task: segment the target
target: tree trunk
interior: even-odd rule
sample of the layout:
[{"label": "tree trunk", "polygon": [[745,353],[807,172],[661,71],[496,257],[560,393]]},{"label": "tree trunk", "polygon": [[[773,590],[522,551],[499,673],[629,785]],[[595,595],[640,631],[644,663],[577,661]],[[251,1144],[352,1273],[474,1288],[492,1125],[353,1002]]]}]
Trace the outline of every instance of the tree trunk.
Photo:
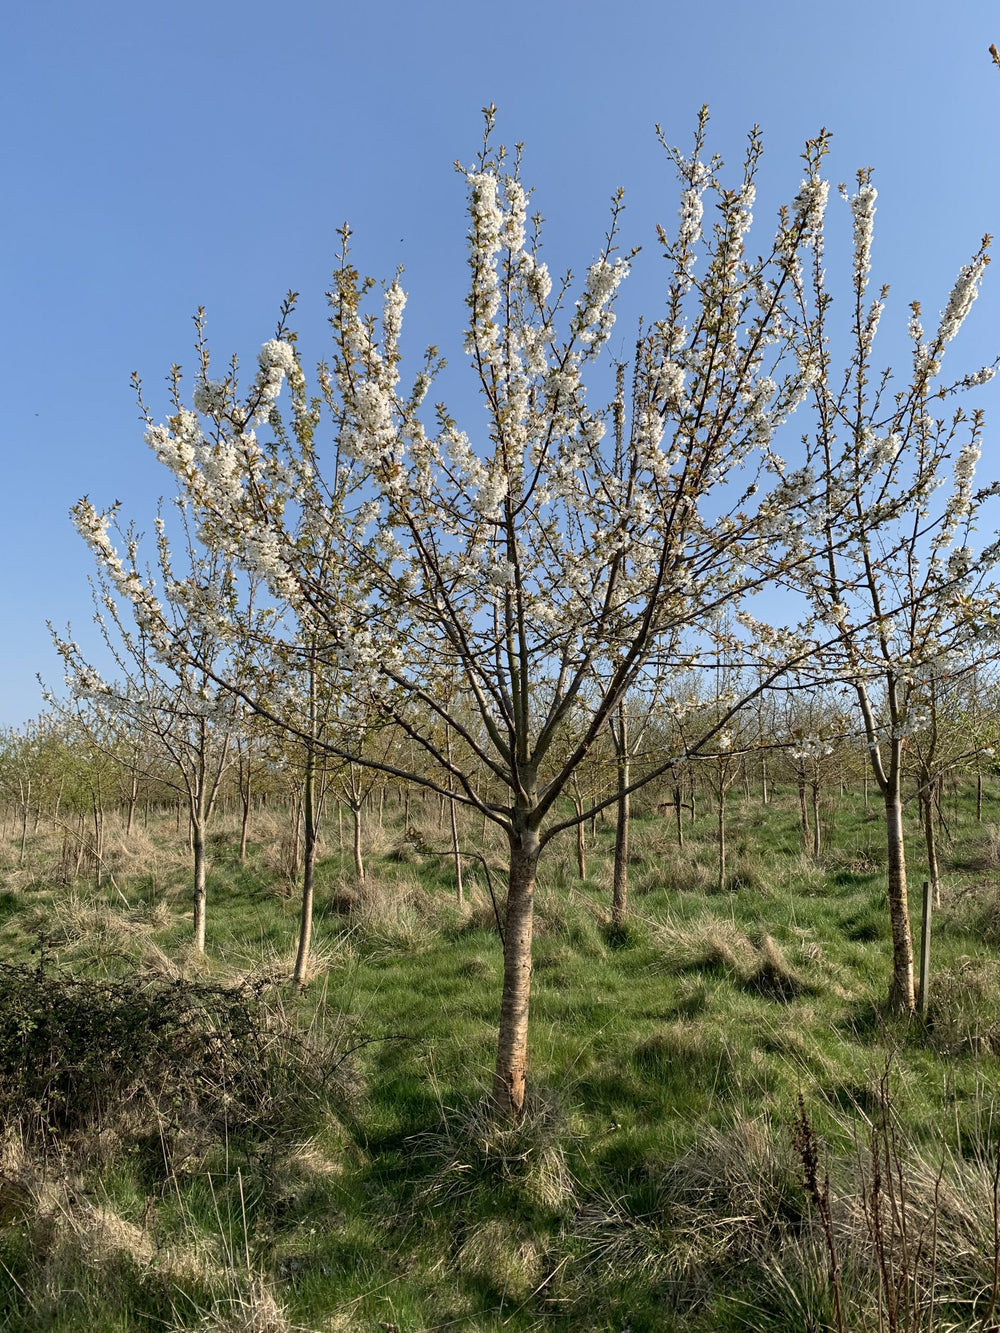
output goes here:
[{"label": "tree trunk", "polygon": [[815,859],[819,858],[821,850],[820,798],[820,786],[819,779],[815,778],[811,783],[812,813],[813,828],[812,833],[812,854]]},{"label": "tree trunk", "polygon": [[676,782],[673,788],[673,800],[675,815],[675,821],[678,847],[683,849],[684,845],[684,838],[682,812],[682,790],[680,782]]},{"label": "tree trunk", "polygon": [[360,800],[351,801],[351,806],[353,817],[353,853],[356,883],[360,886],[365,884],[365,870],[362,852],[362,806]]},{"label": "tree trunk", "polygon": [[936,833],[934,803],[930,787],[926,786],[921,788],[919,805],[924,833],[928,867],[928,879],[930,884],[934,906],[939,909],[941,905],[941,892],[939,868],[937,853],[937,838]]},{"label": "tree trunk", "polygon": [[718,889],[721,894],[725,890],[726,882],[726,840],[725,817],[725,786],[721,781],[718,796],[717,824],[718,836]]},{"label": "tree trunk", "polygon": [[[462,861],[459,837],[457,811],[457,803],[453,797],[449,798],[452,852],[456,878],[456,897],[459,904],[464,903],[464,893],[462,869]],[[451,727],[446,727],[446,755],[449,766],[452,764]],[[449,771],[448,782],[449,793],[454,791],[454,777]]]},{"label": "tree trunk", "polygon": [[288,869],[289,878],[292,883],[297,879],[300,863],[302,834],[301,830],[302,820],[302,799],[300,798],[295,802],[293,832],[293,839],[291,849],[291,863]]},{"label": "tree trunk", "polygon": [[574,793],[573,798],[574,808],[578,818],[575,831],[576,837],[576,853],[578,876],[580,880],[585,880],[587,871],[586,860],[586,851],[585,832],[583,816],[584,804],[582,796]]},{"label": "tree trunk", "polygon": [[767,767],[767,757],[764,753],[761,758],[761,798],[764,805],[769,804],[768,770]]},{"label": "tree trunk", "polygon": [[103,809],[99,797],[95,796],[92,800],[92,811],[94,831],[94,851],[96,888],[101,888],[103,881],[104,820]]},{"label": "tree trunk", "polygon": [[318,827],[315,793],[315,766],[313,754],[307,755],[303,797],[304,817],[304,842],[303,887],[298,945],[292,980],[293,989],[300,990],[307,983],[313,919],[315,867],[317,857]]},{"label": "tree trunk", "polygon": [[907,883],[902,815],[902,802],[898,775],[892,775],[885,790],[885,801],[888,865],[888,897],[893,946],[893,968],[889,1005],[905,1013],[913,1013],[915,1009],[915,997],[913,951],[907,899]]},{"label": "tree trunk", "polygon": [[797,787],[799,804],[800,824],[802,832],[804,849],[808,854],[812,841],[806,797],[806,780],[804,771],[800,769],[797,773]]},{"label": "tree trunk", "polygon": [[204,953],[206,941],[206,856],[204,823],[198,814],[192,811],[191,824],[192,846],[194,861],[193,915],[194,927],[194,947],[197,953]]},{"label": "tree trunk", "polygon": [[29,807],[26,800],[22,806],[21,833],[18,866],[21,867],[24,865],[26,852],[27,830],[28,825]]},{"label": "tree trunk", "polygon": [[623,927],[627,914],[629,837],[630,829],[630,799],[627,791],[630,777],[628,717],[626,704],[623,700],[618,709],[618,727],[614,737],[617,753],[617,811],[613,874],[612,923],[615,927]]},{"label": "tree trunk", "polygon": [[977,822],[982,822],[983,800],[983,779],[982,774],[980,771],[977,776],[976,813],[976,818]]},{"label": "tree trunk", "polygon": [[525,1095],[529,1004],[532,964],[533,902],[540,845],[537,832],[531,829],[511,833],[509,882],[505,918],[504,971],[498,1046],[493,1091],[494,1107],[501,1118],[519,1120],[523,1114]]},{"label": "tree trunk", "polygon": [[460,847],[457,816],[457,804],[456,800],[450,800],[450,816],[452,849],[456,878],[456,897],[459,904],[464,903],[464,894],[461,851]]},{"label": "tree trunk", "polygon": [[248,760],[245,782],[241,783],[241,796],[242,812],[239,851],[239,864],[244,864],[246,860],[250,814],[252,801],[251,770]]},{"label": "tree trunk", "polygon": [[138,799],[138,774],[134,770],[131,775],[131,780],[128,800],[127,805],[127,816],[125,833],[127,837],[131,837],[133,829]]}]

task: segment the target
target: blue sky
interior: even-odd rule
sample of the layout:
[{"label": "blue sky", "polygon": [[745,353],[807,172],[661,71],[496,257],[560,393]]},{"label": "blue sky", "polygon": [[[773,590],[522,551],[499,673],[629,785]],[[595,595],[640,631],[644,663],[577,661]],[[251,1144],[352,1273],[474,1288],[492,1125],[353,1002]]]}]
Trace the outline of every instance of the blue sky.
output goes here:
[{"label": "blue sky", "polygon": [[[299,326],[307,362],[326,353],[323,296],[336,251],[336,227],[350,220],[358,266],[380,278],[405,265],[408,347],[415,353],[434,341],[459,364],[465,270],[463,188],[452,163],[476,155],[484,103],[497,103],[501,139],[526,142],[525,175],[548,222],[546,256],[552,270],[584,269],[598,249],[614,187],[626,186],[625,240],[648,247],[621,312],[624,346],[631,340],[627,316],[658,297],[654,226],[675,220],[676,196],[652,127],[659,121],[671,142],[688,143],[700,104],[712,109],[711,146],[736,164],[749,126],[760,123],[767,151],[757,214],[761,223],[799,184],[802,141],[824,125],[835,133],[828,174],[851,182],[856,167],[872,165],[880,193],[873,278],[894,288],[887,319],[903,328],[912,297],[936,313],[983,232],[1000,232],[1000,172],[996,171],[1000,78],[986,51],[1000,36],[1000,14],[994,4],[841,0],[833,5],[723,1],[700,6],[635,1],[472,5],[445,0],[354,4],[314,0],[171,0],[36,0],[6,10],[0,68],[3,109],[0,295],[0,725],[19,725],[42,707],[34,673],[59,684],[61,670],[44,626],[47,618],[88,642],[90,556],[66,515],[84,492],[100,507],[116,499],[147,530],[168,478],[144,445],[128,377],[139,370],[154,411],[164,409],[163,379],[172,361],[192,365],[192,313],[203,303],[216,356],[251,358],[271,332],[285,290],[302,292]],[[1000,351],[1000,267],[987,283],[954,354],[973,370]],[[1000,455],[988,432],[984,468],[1000,475]],[[977,401],[1000,420],[996,382]]]}]

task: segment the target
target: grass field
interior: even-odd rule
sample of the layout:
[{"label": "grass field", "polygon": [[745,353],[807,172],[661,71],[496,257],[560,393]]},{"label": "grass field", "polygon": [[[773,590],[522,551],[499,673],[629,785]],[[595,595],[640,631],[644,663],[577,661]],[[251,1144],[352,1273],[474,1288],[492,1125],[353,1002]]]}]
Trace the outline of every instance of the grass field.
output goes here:
[{"label": "grass field", "polygon": [[[390,817],[369,835],[367,884],[358,890],[334,830],[319,869],[313,981],[300,997],[289,992],[299,904],[283,870],[281,816],[260,815],[246,865],[236,863],[232,828],[214,834],[206,959],[191,954],[185,859],[170,823],[108,838],[103,888],[57,883],[59,835],[40,830],[19,868],[16,842],[5,848],[0,914],[3,1155],[0,1171],[0,1328],[68,1333],[177,1329],[284,1333],[288,1330],[691,1330],[952,1329],[1000,1327],[996,1296],[1000,1017],[1000,792],[989,788],[981,824],[970,792],[948,801],[943,900],[935,919],[929,1022],[893,1020],[882,1006],[891,966],[880,823],[855,791],[826,800],[826,852],[817,862],[802,854],[795,793],[778,793],[767,806],[732,796],[728,889],[716,891],[714,817],[707,808],[677,848],[671,821],[649,810],[633,820],[630,926],[610,929],[611,822],[589,835],[587,880],[578,880],[571,834],[543,858],[537,902],[530,1110],[519,1127],[497,1127],[487,1114],[502,964],[492,905],[476,861],[466,863],[466,903],[458,905],[449,860],[416,848],[448,844],[429,811],[414,843]],[[913,822],[911,914],[919,922],[920,844]],[[503,849],[486,848],[502,880]]]}]

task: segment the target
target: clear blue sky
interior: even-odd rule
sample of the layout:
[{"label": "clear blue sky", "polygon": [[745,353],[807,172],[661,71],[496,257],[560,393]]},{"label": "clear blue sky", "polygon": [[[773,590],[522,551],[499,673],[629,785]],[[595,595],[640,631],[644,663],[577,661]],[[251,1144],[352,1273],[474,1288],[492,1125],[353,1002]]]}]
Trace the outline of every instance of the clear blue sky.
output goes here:
[{"label": "clear blue sky", "polygon": [[[347,4],[332,0],[173,0],[170,4],[129,0],[32,0],[5,11],[0,90],[4,102],[0,376],[0,725],[20,724],[41,708],[35,672],[58,684],[62,675],[43,623],[47,617],[88,641],[90,556],[66,519],[69,506],[84,492],[102,507],[116,498],[147,530],[167,477],[145,447],[128,381],[140,371],[155,409],[163,408],[162,379],[173,360],[191,365],[191,313],[204,303],[216,355],[251,357],[271,332],[282,293],[299,289],[306,361],[325,353],[323,299],[341,221],[351,220],[359,266],[380,277],[405,264],[410,348],[435,341],[457,361],[465,274],[463,188],[451,165],[476,154],[485,102],[499,106],[501,138],[526,142],[526,176],[549,223],[546,258],[556,272],[590,263],[605,225],[607,198],[619,183],[627,188],[626,238],[649,243],[656,222],[673,223],[677,203],[652,128],[658,120],[671,141],[686,143],[703,101],[713,109],[713,147],[735,162],[750,125],[761,124],[767,149],[763,196],[772,201],[795,192],[802,140],[824,125],[835,132],[830,177],[850,181],[857,166],[873,165],[880,193],[873,278],[894,285],[890,318],[905,326],[907,300],[917,296],[935,313],[984,231],[1000,232],[1000,77],[986,51],[1000,36],[1000,10],[982,0],[842,0],[823,6],[789,0],[678,5],[667,0],[538,0],[474,6],[449,0]],[[1000,351],[1000,261],[955,350],[972,370]],[[1000,396],[991,385],[978,401],[1000,423]],[[984,463],[997,476],[1000,463],[992,433]],[[638,285],[656,283],[656,265],[640,270]]]}]

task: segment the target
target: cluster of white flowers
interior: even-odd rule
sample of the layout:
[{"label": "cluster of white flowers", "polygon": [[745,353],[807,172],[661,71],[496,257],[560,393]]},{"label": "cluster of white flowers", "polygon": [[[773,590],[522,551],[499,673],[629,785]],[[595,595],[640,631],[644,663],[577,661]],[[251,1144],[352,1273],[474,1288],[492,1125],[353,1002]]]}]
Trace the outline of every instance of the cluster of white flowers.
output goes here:
[{"label": "cluster of white flowers", "polygon": [[276,596],[295,602],[299,596],[298,584],[290,570],[281,541],[271,529],[258,525],[252,530],[244,533],[241,538],[240,551],[241,563],[250,571],[262,577]]},{"label": "cluster of white flowers", "polygon": [[402,326],[403,313],[406,305],[406,294],[398,282],[394,281],[386,290],[383,302],[382,318],[383,354],[388,361],[395,357]]},{"label": "cluster of white flowers", "polygon": [[618,288],[629,272],[629,264],[624,258],[618,257],[613,264],[602,258],[589,267],[586,288],[577,303],[577,313],[573,322],[573,330],[578,334],[582,345],[595,348],[606,341],[614,325],[615,317],[611,305]]},{"label": "cluster of white flowers", "polygon": [[678,249],[683,252],[691,252],[700,237],[704,208],[702,198],[704,184],[691,186],[682,191],[679,213],[680,219],[677,240]]},{"label": "cluster of white flowers", "polygon": [[877,471],[881,471],[894,462],[900,451],[902,444],[899,434],[891,433],[887,436],[883,437],[866,436],[863,447],[863,452],[868,458],[873,468]]},{"label": "cluster of white flowers", "polygon": [[73,696],[79,699],[96,698],[106,695],[108,691],[108,687],[98,672],[88,664],[81,662],[76,662],[72,668],[65,673],[65,681]]},{"label": "cluster of white flowers", "polygon": [[997,372],[996,366],[986,366],[966,377],[964,383],[969,387],[979,387],[993,380]]},{"label": "cluster of white flowers", "polygon": [[165,590],[168,601],[173,608],[182,611],[189,632],[205,633],[216,639],[228,638],[233,628],[219,587],[211,583],[201,583],[193,579],[182,581],[171,579]]},{"label": "cluster of white flowers", "polygon": [[981,256],[961,269],[950,296],[938,330],[938,338],[942,344],[950,341],[955,337],[968,314],[976,298],[986,267],[986,256]]},{"label": "cluster of white flowers", "polygon": [[871,350],[885,306],[884,300],[876,299],[871,302],[866,318],[861,330],[861,342],[863,350],[867,352]]},{"label": "cluster of white flowers", "polygon": [[875,201],[877,197],[877,189],[869,183],[865,183],[849,200],[853,221],[853,240],[854,244],[853,273],[855,283],[862,289],[866,285],[871,266],[871,251],[874,229]]},{"label": "cluster of white flowers", "polygon": [[655,397],[667,410],[684,411],[687,403],[685,395],[686,371],[675,361],[666,359],[656,372],[653,390]]},{"label": "cluster of white flowers", "polygon": [[521,271],[527,290],[536,307],[540,310],[545,307],[552,289],[552,280],[547,265],[526,250],[521,257],[520,263]]},{"label": "cluster of white flowers", "polygon": [[292,345],[282,340],[272,339],[263,344],[258,357],[259,367],[255,382],[255,388],[261,402],[256,415],[258,421],[266,420],[270,407],[279,395],[285,378],[293,378],[297,376],[298,370]]},{"label": "cluster of white flowers", "polygon": [[949,554],[946,567],[948,580],[953,583],[964,581],[968,577],[973,565],[974,554],[971,548],[963,545],[952,550]]},{"label": "cluster of white flowers", "polygon": [[795,760],[818,760],[833,754],[833,746],[818,735],[809,735],[797,739],[794,744],[789,747],[789,754]]},{"label": "cluster of white flowers", "polygon": [[817,482],[816,474],[811,467],[806,466],[787,473],[776,486],[772,498],[772,503],[784,511],[787,520],[787,510],[812,499]]},{"label": "cluster of white flowers", "polygon": [[199,459],[205,443],[197,415],[188,409],[182,407],[177,414],[170,419],[168,426],[158,425],[150,426],[145,433],[145,440],[154,451],[159,461],[169,468],[174,474],[182,477],[191,475]]},{"label": "cluster of white flowers", "polygon": [[500,237],[502,246],[514,253],[522,253],[525,243],[525,228],[527,213],[527,195],[519,181],[512,177],[507,177],[504,183],[504,190],[507,206],[507,211],[503,223]]},{"label": "cluster of white flowers", "polygon": [[395,404],[393,395],[375,378],[365,378],[355,384],[351,399],[353,419],[341,433],[341,444],[348,457],[374,465],[382,464],[396,455],[397,435],[394,416]]},{"label": "cluster of white flowers", "polygon": [[203,415],[214,416],[221,416],[226,410],[228,399],[227,389],[225,383],[206,380],[202,380],[195,386],[192,396],[192,400],[195,410]]},{"label": "cluster of white flowers", "polygon": [[85,499],[78,502],[71,511],[74,523],[79,533],[94,552],[100,566],[105,572],[118,593],[130,602],[139,628],[148,635],[155,651],[166,651],[167,637],[162,608],[151,587],[139,575],[133,565],[127,567],[111,542],[108,531],[109,520],[107,515],[100,513]]},{"label": "cluster of white flowers", "polygon": [[467,174],[472,224],[469,240],[471,252],[470,263],[474,272],[473,289],[469,298],[472,318],[466,341],[466,350],[473,351],[477,338],[481,344],[490,343],[497,335],[493,322],[500,305],[500,290],[495,264],[502,245],[504,218],[499,202],[496,176],[489,172]]},{"label": "cluster of white flowers", "polygon": [[920,703],[911,703],[893,731],[893,738],[899,739],[915,734],[925,729],[931,724],[933,715],[930,708]]},{"label": "cluster of white flowers", "polygon": [[973,436],[960,450],[954,464],[954,480],[955,488],[947,509],[947,518],[952,523],[966,516],[972,505],[974,479],[981,452],[981,448],[978,438]]},{"label": "cluster of white flowers", "polygon": [[748,232],[753,222],[753,209],[756,199],[756,187],[752,181],[744,184],[739,193],[737,208],[734,213],[734,225],[737,236],[742,237]]},{"label": "cluster of white flowers", "polygon": [[801,228],[802,244],[807,247],[815,245],[822,231],[829,190],[829,182],[818,177],[802,181],[799,192],[794,199],[794,206]]}]

